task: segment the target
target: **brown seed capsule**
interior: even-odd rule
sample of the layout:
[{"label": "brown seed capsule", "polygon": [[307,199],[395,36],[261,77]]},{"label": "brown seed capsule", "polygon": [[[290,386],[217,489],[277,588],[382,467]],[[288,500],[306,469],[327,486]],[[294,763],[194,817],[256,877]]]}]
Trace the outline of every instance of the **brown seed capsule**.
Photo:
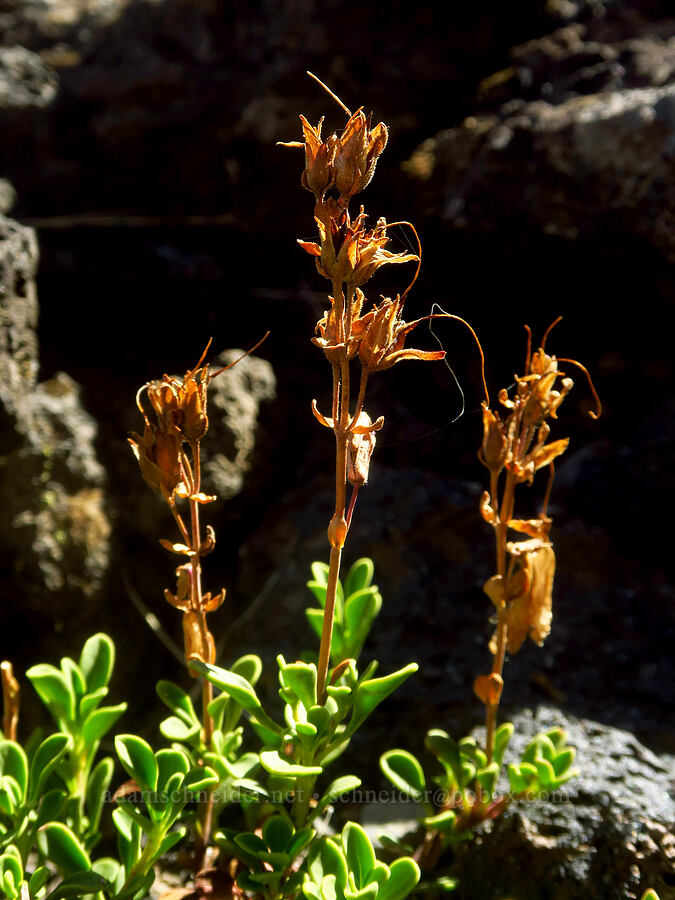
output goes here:
[{"label": "brown seed capsule", "polygon": [[483,423],[483,440],[479,456],[480,461],[492,471],[497,472],[501,471],[507,458],[508,448],[508,441],[505,433],[504,424],[500,418],[488,408],[487,403],[482,403]]},{"label": "brown seed capsule", "polygon": [[329,543],[333,549],[342,549],[346,539],[347,529],[347,525],[345,517],[336,513],[331,520],[327,531]]},{"label": "brown seed capsule", "polygon": [[175,432],[167,433],[161,431],[146,421],[146,426],[142,437],[134,433],[127,439],[139,464],[142,476],[150,488],[168,498],[172,496],[174,492],[181,483],[180,453],[181,447],[181,440]]},{"label": "brown seed capsule", "polygon": [[361,191],[368,185],[373,176],[377,162],[386,145],[388,138],[388,132],[384,123],[380,123],[371,130],[369,128],[371,117],[366,117],[362,110],[358,110],[350,117],[338,141],[335,154],[335,185],[343,200],[348,201],[352,196]]}]

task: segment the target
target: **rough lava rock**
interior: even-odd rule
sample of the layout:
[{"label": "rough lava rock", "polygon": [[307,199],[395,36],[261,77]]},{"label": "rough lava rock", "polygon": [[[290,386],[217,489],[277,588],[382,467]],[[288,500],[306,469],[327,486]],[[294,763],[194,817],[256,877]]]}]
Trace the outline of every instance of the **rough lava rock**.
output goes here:
[{"label": "rough lava rock", "polygon": [[577,751],[575,766],[580,774],[562,787],[557,797],[526,802],[517,801],[503,817],[483,827],[475,840],[457,846],[457,861],[452,873],[459,877],[458,899],[485,900],[514,895],[521,900],[571,900],[582,897],[591,900],[635,900],[649,887],[655,888],[662,900],[675,898],[675,838],[671,829],[675,820],[675,756],[658,756],[640,743],[633,734],[587,719],[579,719],[543,704],[534,711],[525,710],[512,717],[516,728],[507,756],[517,758],[536,733],[561,726]]},{"label": "rough lava rock", "polygon": [[[573,95],[563,87],[556,98],[506,101],[496,113],[477,115],[423,143],[410,160],[407,169],[419,178],[440,218],[455,227],[493,229],[506,218],[522,227],[574,239],[608,229],[631,233],[651,244],[670,261],[675,259],[675,89],[672,68],[664,75],[653,76],[659,86],[620,88],[615,84],[603,85],[601,90]],[[515,67],[511,80],[523,79],[525,68],[534,78],[534,68]],[[546,82],[555,92],[556,82]]]},{"label": "rough lava rock", "polygon": [[4,633],[8,637],[14,627],[25,629],[29,610],[54,627],[73,626],[81,615],[90,621],[107,570],[110,527],[104,504],[105,475],[94,448],[96,424],[81,406],[78,385],[63,372],[40,384],[37,380],[39,365],[35,330],[38,308],[34,277],[39,256],[34,231],[0,216],[0,417],[3,425],[0,447],[0,494],[3,512],[0,522],[3,567],[12,575],[2,581],[2,603],[9,617],[18,616],[17,625],[9,623]]},{"label": "rough lava rock", "polygon": [[[272,367],[269,362],[254,356],[243,356],[244,350],[231,349],[223,352],[210,364],[213,371],[225,366],[233,366],[211,381],[209,389],[209,446],[218,449],[205,455],[204,471],[205,485],[218,496],[219,500],[228,501],[241,492],[253,464],[256,441],[256,432],[260,422],[261,406],[274,400],[276,393],[276,381]],[[269,473],[269,465],[262,477]],[[262,478],[259,471],[256,478]]]}]

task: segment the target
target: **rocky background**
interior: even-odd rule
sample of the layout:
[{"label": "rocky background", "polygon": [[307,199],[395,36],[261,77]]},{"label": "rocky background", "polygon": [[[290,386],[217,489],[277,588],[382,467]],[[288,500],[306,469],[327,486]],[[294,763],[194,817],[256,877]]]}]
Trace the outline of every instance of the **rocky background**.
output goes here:
[{"label": "rocky background", "polygon": [[[219,544],[207,567],[207,589],[229,589],[216,629],[223,663],[250,649],[263,653],[271,697],[276,652],[294,656],[313,639],[303,621],[309,561],[326,557],[325,530],[331,505],[332,442],[308,413],[313,396],[325,407],[330,369],[309,340],[322,308],[325,286],[294,240],[312,235],[311,197],[300,189],[301,154],[274,145],[299,136],[297,113],[341,127],[339,110],[303,73],[315,71],[353,108],[362,103],[390,126],[391,141],[363,200],[371,215],[415,222],[425,247],[422,274],[407,303],[411,317],[427,314],[434,302],[470,321],[483,341],[492,390],[510,383],[524,356],[524,322],[538,335],[561,313],[548,348],[588,365],[604,402],[602,420],[589,420],[590,397],[581,377],[561,413],[558,435],[571,434],[571,448],[559,468],[553,500],[558,565],[553,632],[544,650],[529,645],[507,664],[504,711],[530,726],[567,723],[585,773],[562,808],[520,809],[464,850],[457,864],[464,898],[632,898],[652,884],[664,900],[675,897],[672,789],[675,693],[671,527],[675,458],[672,339],[675,309],[675,16],[670,0],[486,0],[478,4],[359,4],[345,0],[235,0],[0,0],[0,282],[0,555],[1,653],[21,671],[34,662],[76,653],[88,633],[104,628],[118,641],[118,693],[134,692],[125,727],[156,737],[153,686],[158,677],[177,677],[178,616],[160,599],[173,567],[156,538],[172,536],[171,521],[140,479],[124,437],[141,426],[133,395],[144,381],[193,366],[211,335],[216,352],[251,345],[270,329],[263,348],[213,383],[208,475],[222,499],[213,515]],[[418,753],[423,730],[435,724],[457,734],[474,728],[481,714],[471,697],[472,678],[487,665],[490,605],[480,588],[492,565],[491,535],[475,514],[483,473],[474,454],[480,438],[478,359],[470,338],[457,324],[435,326],[464,392],[467,410],[446,367],[406,363],[372,380],[368,410],[385,418],[370,482],[359,501],[347,556],[372,555],[386,604],[368,650],[387,668],[419,659],[422,673],[377,714],[348,761],[371,784],[379,783],[372,748],[400,744]],[[382,273],[374,289],[389,293],[405,286]],[[406,232],[394,229],[394,249],[406,249]],[[24,728],[36,718],[26,690]],[[420,328],[417,344],[433,349],[434,338]]]}]

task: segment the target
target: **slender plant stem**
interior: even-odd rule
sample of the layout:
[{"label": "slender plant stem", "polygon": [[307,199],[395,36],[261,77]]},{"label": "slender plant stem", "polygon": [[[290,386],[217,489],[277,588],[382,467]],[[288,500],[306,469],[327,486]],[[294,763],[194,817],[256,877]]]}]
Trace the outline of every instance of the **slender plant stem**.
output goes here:
[{"label": "slender plant stem", "polygon": [[[325,704],[337,589],[346,525],[345,515],[346,505],[346,468],[349,420],[350,390],[349,361],[345,347],[339,362],[333,362],[333,427],[336,443],[335,496],[334,514],[329,527],[329,540],[331,544],[328,579],[318,662],[317,679],[318,698],[319,704]],[[343,340],[346,334],[344,321],[345,299],[340,282],[336,280],[333,284],[334,307],[338,322],[338,337]],[[351,293],[346,299],[347,306],[351,310]]]},{"label": "slender plant stem", "polygon": [[[498,610],[496,651],[494,656],[491,674],[502,675],[507,641],[507,610],[505,593],[506,579],[506,540],[509,520],[512,518],[515,493],[515,476],[511,471],[507,470],[503,499],[497,514],[496,479],[493,478],[492,488],[493,492],[492,500],[498,518],[495,529],[497,560],[497,572],[501,579],[503,595]],[[499,700],[497,702],[488,704],[486,708],[486,752],[489,762],[493,761],[494,741]]]}]

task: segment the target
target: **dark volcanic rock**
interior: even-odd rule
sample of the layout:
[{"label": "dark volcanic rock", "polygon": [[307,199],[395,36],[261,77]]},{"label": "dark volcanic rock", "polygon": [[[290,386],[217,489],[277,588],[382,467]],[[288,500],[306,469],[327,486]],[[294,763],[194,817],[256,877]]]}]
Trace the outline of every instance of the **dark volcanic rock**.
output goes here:
[{"label": "dark volcanic rock", "polygon": [[484,900],[513,895],[522,900],[575,900],[582,897],[591,900],[635,900],[649,887],[655,888],[662,900],[675,898],[675,839],[671,830],[675,821],[675,757],[654,755],[631,734],[590,720],[567,717],[558,710],[542,706],[534,714],[526,710],[513,718],[516,729],[511,749],[517,757],[534,734],[555,727],[563,727],[577,752],[576,765],[581,773],[560,790],[557,797],[525,803],[518,800],[503,817],[482,828],[476,840],[458,846],[454,873],[461,879],[457,897]]},{"label": "dark volcanic rock", "polygon": [[519,221],[520,227],[575,239],[608,227],[627,231],[650,242],[669,259],[675,259],[675,84],[652,88],[637,88],[585,94],[555,103],[539,100],[505,105],[498,115],[478,115],[424,143],[413,156],[408,167],[424,181],[429,198],[435,197],[437,214],[456,227],[496,228],[502,217]]},{"label": "dark volcanic rock", "polygon": [[[95,423],[83,409],[77,385],[63,372],[38,385],[38,351],[35,331],[38,309],[34,279],[38,255],[34,232],[0,216],[0,416],[3,424],[0,454],[0,493],[3,511],[0,521],[3,566],[11,575],[2,582],[2,601],[8,617],[7,637],[13,628],[24,631],[31,610],[43,624],[63,628],[66,620],[76,630],[79,618],[89,619],[107,571],[109,524],[104,505],[104,473],[94,451]],[[15,615],[17,624],[9,624]]]},{"label": "dark volcanic rock", "polygon": [[250,473],[255,460],[264,470],[256,472],[256,480],[264,481],[269,474],[269,462],[255,456],[257,432],[261,416],[261,407],[273,401],[276,395],[276,382],[270,362],[254,356],[241,357],[245,351],[232,349],[219,354],[212,363],[212,371],[237,363],[210,383],[208,404],[210,428],[208,445],[214,449],[205,458],[204,475],[208,489],[218,495],[220,500],[227,501],[240,493]]}]

